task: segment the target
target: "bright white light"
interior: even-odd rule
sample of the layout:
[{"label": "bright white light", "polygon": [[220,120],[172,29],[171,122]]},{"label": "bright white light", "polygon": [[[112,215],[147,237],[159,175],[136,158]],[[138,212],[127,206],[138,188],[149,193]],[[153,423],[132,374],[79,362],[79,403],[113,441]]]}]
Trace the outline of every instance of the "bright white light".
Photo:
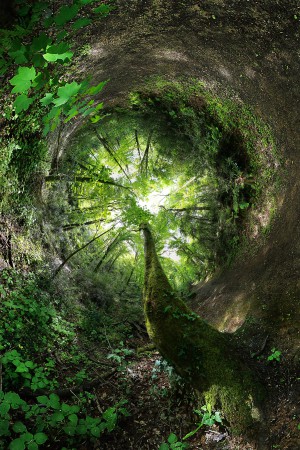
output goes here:
[{"label": "bright white light", "polygon": [[168,186],[158,191],[154,191],[147,195],[143,200],[139,199],[138,202],[139,206],[148,210],[153,214],[157,214],[159,211],[160,206],[163,206],[166,199],[169,194],[170,194],[171,188],[172,187]]}]

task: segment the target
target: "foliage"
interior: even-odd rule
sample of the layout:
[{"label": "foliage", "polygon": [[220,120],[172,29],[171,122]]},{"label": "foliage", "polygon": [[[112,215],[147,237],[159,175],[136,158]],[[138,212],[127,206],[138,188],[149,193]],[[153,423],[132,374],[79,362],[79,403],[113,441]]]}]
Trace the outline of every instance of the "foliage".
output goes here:
[{"label": "foliage", "polygon": [[108,354],[107,358],[117,362],[120,366],[120,367],[122,371],[123,367],[126,357],[130,356],[134,354],[134,351],[125,347],[123,341],[120,341],[119,346],[119,348],[114,348],[110,354]]},{"label": "foliage", "polygon": [[2,162],[0,166],[0,208],[3,209],[33,201],[26,194],[38,194],[41,186],[41,174],[48,168],[49,157],[44,137],[51,131],[78,117],[86,118],[90,117],[95,124],[101,118],[100,114],[103,104],[94,99],[106,85],[105,80],[94,87],[88,78],[81,80],[69,79],[67,72],[75,69],[70,66],[76,55],[72,47],[77,46],[78,34],[91,23],[106,16],[112,8],[104,3],[98,7],[90,2],[74,0],[71,5],[57,7],[56,3],[51,1],[37,1],[33,4],[20,0],[17,10],[19,15],[18,22],[10,29],[0,29],[0,36],[2,44],[0,52],[0,73],[6,82],[1,90],[3,101],[1,106],[2,130],[0,137],[0,153]]},{"label": "foliage", "polygon": [[36,450],[41,445],[52,440],[53,433],[60,436],[61,440],[65,439],[70,445],[87,440],[88,439],[92,442],[99,438],[105,431],[110,432],[115,429],[119,416],[128,416],[128,412],[125,406],[128,401],[122,400],[114,406],[106,409],[100,417],[93,417],[81,414],[79,405],[70,405],[61,401],[58,395],[54,394],[38,396],[35,404],[30,404],[25,401],[15,392],[6,392],[5,394],[1,390],[0,395],[1,404],[0,411],[0,433],[2,446],[9,442],[9,447],[0,446],[12,450]]},{"label": "foliage", "polygon": [[197,428],[189,433],[183,437],[183,441],[189,438],[199,431],[199,429],[204,426],[211,426],[217,423],[220,424],[222,423],[220,412],[216,411],[214,412],[212,411],[212,407],[209,403],[206,405],[202,406],[200,410],[195,410],[195,413],[201,418],[201,422],[197,423]]},{"label": "foliage", "polygon": [[[90,96],[97,95],[103,88],[106,82],[102,82],[95,86],[91,86],[87,79],[78,84],[75,80],[70,83],[62,77],[63,66],[69,65],[74,55],[71,49],[74,33],[87,26],[99,15],[104,16],[110,11],[110,7],[104,4],[91,10],[92,17],[81,17],[74,22],[78,14],[82,14],[86,8],[86,2],[75,1],[69,6],[61,6],[57,12],[53,12],[50,2],[36,2],[32,9],[23,7],[20,12],[25,21],[24,27],[17,26],[12,30],[2,30],[3,38],[6,44],[1,52],[1,71],[3,75],[15,68],[16,75],[8,80],[13,87],[10,93],[18,94],[13,103],[13,109],[17,117],[22,120],[25,113],[34,102],[39,102],[42,109],[46,107],[45,112],[41,111],[41,116],[44,123],[44,135],[53,130],[57,127],[62,117],[66,123],[78,115],[87,116],[92,115],[94,124],[100,119],[99,112],[103,105],[101,103],[97,105],[94,100],[90,100]],[[37,35],[33,32],[36,27],[43,30]],[[6,112],[6,118],[11,119],[11,112]],[[70,22],[73,22],[70,30]]]},{"label": "foliage", "polygon": [[184,443],[178,440],[177,436],[173,433],[171,433],[168,438],[167,443],[164,443],[160,445],[159,450],[165,450],[172,449],[170,450],[178,449],[185,450],[183,449],[188,449],[189,447],[187,443]]},{"label": "foliage", "polygon": [[268,356],[267,361],[271,361],[276,360],[274,361],[280,362],[280,357],[282,352],[278,350],[275,347],[271,349],[271,354]]}]

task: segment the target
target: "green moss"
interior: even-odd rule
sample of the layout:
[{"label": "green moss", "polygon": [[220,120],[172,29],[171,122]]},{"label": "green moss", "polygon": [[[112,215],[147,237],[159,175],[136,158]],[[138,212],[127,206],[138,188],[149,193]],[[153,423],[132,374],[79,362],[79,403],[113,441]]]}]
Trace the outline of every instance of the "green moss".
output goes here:
[{"label": "green moss", "polygon": [[213,407],[221,408],[227,421],[235,432],[241,432],[253,423],[252,410],[253,403],[257,406],[261,389],[256,383],[250,370],[244,366],[237,356],[236,350],[229,336],[218,332],[192,312],[173,292],[156,254],[154,242],[149,227],[141,224],[145,240],[145,263],[146,267],[144,293],[144,307],[146,319],[146,324],[149,335],[161,353],[175,368],[179,374],[189,380],[193,385]]}]

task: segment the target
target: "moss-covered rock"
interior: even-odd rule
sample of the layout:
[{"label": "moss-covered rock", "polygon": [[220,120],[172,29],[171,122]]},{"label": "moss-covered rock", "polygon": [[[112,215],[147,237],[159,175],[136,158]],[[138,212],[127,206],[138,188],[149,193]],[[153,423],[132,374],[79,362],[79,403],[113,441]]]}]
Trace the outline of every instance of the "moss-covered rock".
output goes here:
[{"label": "moss-covered rock", "polygon": [[258,407],[262,390],[250,369],[241,362],[230,336],[217,331],[189,309],[175,294],[163,270],[156,253],[154,241],[148,225],[143,224],[139,227],[144,233],[145,251],[144,308],[146,319],[146,324],[149,335],[165,359],[169,361],[180,375],[189,380],[205,399],[206,403],[210,403],[213,408],[221,408],[226,419],[234,431],[238,433],[244,431],[256,420],[260,418]]}]

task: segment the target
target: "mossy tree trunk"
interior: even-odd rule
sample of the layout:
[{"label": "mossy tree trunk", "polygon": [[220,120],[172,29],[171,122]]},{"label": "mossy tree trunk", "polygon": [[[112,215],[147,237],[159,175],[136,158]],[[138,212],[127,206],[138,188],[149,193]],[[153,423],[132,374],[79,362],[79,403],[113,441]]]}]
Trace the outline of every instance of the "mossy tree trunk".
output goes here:
[{"label": "mossy tree trunk", "polygon": [[218,332],[193,312],[175,295],[156,254],[154,241],[148,225],[144,224],[140,226],[144,236],[145,260],[144,308],[148,333],[163,357],[171,363],[179,374],[190,382],[201,394],[207,403],[211,404],[213,408],[221,408],[233,431],[240,433],[252,425],[254,420],[260,420],[260,414],[258,406],[261,402],[263,390],[257,382],[257,378],[240,360],[230,335]]}]

